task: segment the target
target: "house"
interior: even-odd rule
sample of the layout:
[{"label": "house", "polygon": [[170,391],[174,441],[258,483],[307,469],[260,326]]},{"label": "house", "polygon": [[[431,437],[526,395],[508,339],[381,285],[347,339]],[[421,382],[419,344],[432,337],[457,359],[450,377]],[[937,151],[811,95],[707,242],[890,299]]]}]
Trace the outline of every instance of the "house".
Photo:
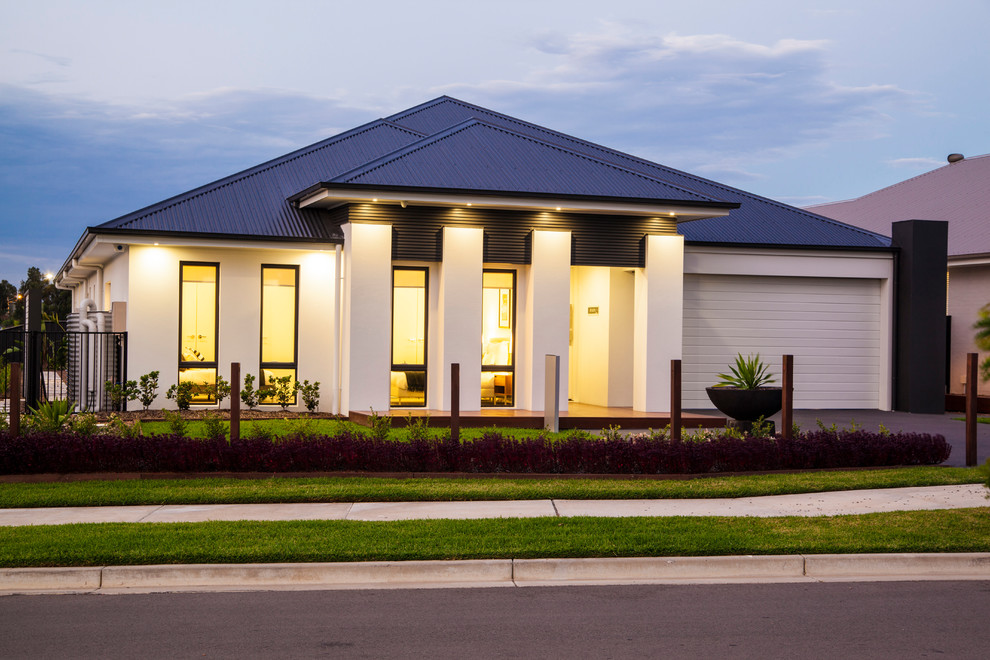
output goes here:
[{"label": "house", "polygon": [[[886,233],[892,221],[920,218],[948,221],[947,313],[950,320],[947,392],[962,394],[964,390],[966,353],[980,352],[975,344],[973,324],[979,319],[979,310],[990,302],[990,155],[968,158],[955,154],[948,156],[948,164],[931,171],[855,199],[808,207],[810,211],[876,232]],[[990,382],[983,382],[979,386],[980,395],[990,395]],[[989,357],[985,351],[980,357],[981,362]]]},{"label": "house", "polygon": [[[406,407],[450,410],[450,364],[460,364],[460,406],[464,410],[498,407],[543,411],[546,355],[560,356],[560,409],[572,402],[655,412],[669,410],[669,360],[683,359],[685,407],[711,408],[704,390],[737,354],[760,352],[779,374],[781,353],[795,354],[798,408],[890,408],[894,400],[893,341],[897,240],[679,171],[461,101],[442,96],[103,224],[86,229],[57,275],[58,286],[73,290],[73,309],[128,334],[128,377],[160,370],[162,390],[182,379],[209,385],[235,361],[263,382],[282,376],[322,382],[321,410],[343,413]],[[201,392],[197,403],[213,403]]]}]

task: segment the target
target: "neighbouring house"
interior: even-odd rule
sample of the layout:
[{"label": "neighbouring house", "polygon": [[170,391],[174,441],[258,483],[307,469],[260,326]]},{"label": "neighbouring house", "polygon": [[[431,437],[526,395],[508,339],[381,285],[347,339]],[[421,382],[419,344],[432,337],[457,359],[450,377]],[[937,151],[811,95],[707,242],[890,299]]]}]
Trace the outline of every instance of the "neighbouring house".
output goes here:
[{"label": "neighbouring house", "polygon": [[[948,221],[947,313],[950,325],[948,348],[950,365],[948,370],[947,391],[960,394],[964,392],[966,353],[980,352],[974,341],[975,331],[972,326],[979,319],[979,310],[990,302],[990,155],[968,158],[955,154],[949,156],[947,165],[855,199],[808,207],[810,211],[876,232],[888,233],[892,221],[919,218]],[[990,395],[990,382],[982,382],[978,390],[981,395]],[[980,357],[981,362],[988,357],[984,351]]]},{"label": "neighbouring house", "polygon": [[[560,356],[560,410],[575,402],[652,412],[670,409],[669,360],[683,359],[685,407],[711,408],[704,390],[738,353],[760,353],[779,374],[781,354],[795,354],[797,407],[890,409],[895,400],[893,328],[923,319],[923,309],[902,321],[893,307],[898,242],[886,237],[448,97],[440,97],[103,224],[87,228],[56,277],[59,286],[73,290],[73,307],[84,322],[128,332],[128,377],[160,370],[162,391],[181,379],[209,385],[235,362],[263,383],[282,376],[322,383],[321,410],[344,413],[405,407],[450,410],[450,364],[459,363],[461,409],[508,408],[544,410],[545,355]],[[200,387],[196,403],[216,405]],[[906,222],[901,233],[912,237],[916,226]],[[908,242],[923,255],[925,241]],[[916,359],[916,370],[932,366]]]}]

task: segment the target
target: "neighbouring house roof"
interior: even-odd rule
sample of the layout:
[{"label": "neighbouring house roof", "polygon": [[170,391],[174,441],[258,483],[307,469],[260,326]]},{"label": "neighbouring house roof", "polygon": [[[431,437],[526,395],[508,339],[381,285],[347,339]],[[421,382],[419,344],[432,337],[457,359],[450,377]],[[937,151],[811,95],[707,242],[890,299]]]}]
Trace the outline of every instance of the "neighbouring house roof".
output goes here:
[{"label": "neighbouring house roof", "polygon": [[834,248],[886,248],[890,242],[886,237],[545,128],[445,96],[368,124],[90,229],[89,233],[174,233],[282,240],[341,241],[340,230],[327,221],[326,210],[299,207],[294,202],[299,193],[323,182],[348,183],[371,186],[466,190],[515,194],[560,195],[676,202],[729,209],[729,218],[710,218],[682,224],[680,230],[689,242]]},{"label": "neighbouring house roof", "polygon": [[812,206],[808,210],[873,231],[889,233],[892,222],[911,219],[936,220],[948,221],[948,251],[950,258],[972,255],[990,255],[990,154],[950,163],[931,171],[855,199]]}]

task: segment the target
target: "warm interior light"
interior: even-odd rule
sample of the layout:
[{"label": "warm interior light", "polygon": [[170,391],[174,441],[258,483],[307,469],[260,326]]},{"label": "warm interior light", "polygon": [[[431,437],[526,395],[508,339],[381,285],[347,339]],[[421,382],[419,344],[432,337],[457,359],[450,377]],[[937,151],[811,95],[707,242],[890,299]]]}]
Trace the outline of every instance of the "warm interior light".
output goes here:
[{"label": "warm interior light", "polygon": [[372,202],[373,201],[374,202],[378,202],[378,198],[373,198]]},{"label": "warm interior light", "polygon": [[154,242],[154,245],[157,246],[160,244],[158,242]]},{"label": "warm interior light", "polygon": [[472,206],[472,203],[468,203],[465,205],[469,207]]},{"label": "warm interior light", "polygon": [[557,206],[559,207],[556,207],[556,211],[559,211],[557,212],[561,211],[561,207]]}]

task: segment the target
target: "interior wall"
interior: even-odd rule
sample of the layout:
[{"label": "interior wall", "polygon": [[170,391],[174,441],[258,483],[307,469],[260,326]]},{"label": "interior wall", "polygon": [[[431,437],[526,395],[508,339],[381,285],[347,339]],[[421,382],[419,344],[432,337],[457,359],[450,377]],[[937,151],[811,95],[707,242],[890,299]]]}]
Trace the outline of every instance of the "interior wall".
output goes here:
[{"label": "interior wall", "polygon": [[[963,393],[967,352],[979,352],[981,364],[989,355],[986,351],[980,352],[974,341],[976,331],[972,327],[979,317],[979,310],[990,301],[990,265],[950,266],[948,289],[948,313],[952,316],[951,337],[951,353],[949,386],[952,393]],[[990,381],[980,382],[978,389],[979,395],[990,395]]]},{"label": "interior wall", "polygon": [[600,267],[573,267],[571,280],[572,326],[570,382],[570,399],[578,402],[603,406],[628,407],[632,405],[633,387],[633,346],[634,278],[629,269]]}]

